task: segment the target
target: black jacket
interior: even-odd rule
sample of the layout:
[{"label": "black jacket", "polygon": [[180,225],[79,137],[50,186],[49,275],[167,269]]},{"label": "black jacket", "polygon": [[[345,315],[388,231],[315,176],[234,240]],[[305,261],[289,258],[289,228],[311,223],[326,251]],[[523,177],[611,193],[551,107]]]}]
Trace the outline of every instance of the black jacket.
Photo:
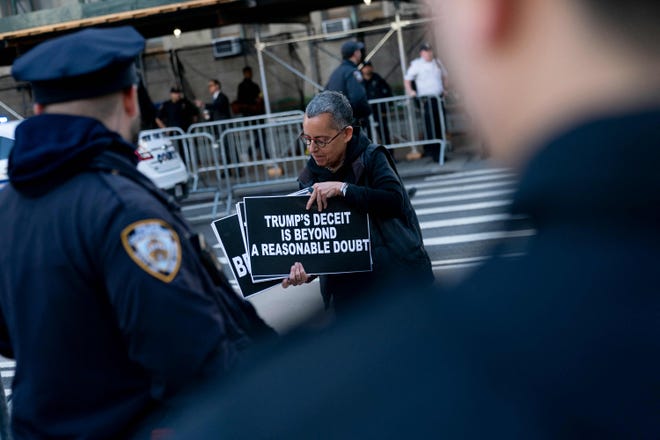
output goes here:
[{"label": "black jacket", "polygon": [[204,438],[205,433],[232,438],[455,438],[468,439],[499,438],[518,439],[659,438],[660,335],[660,109],[585,123],[546,144],[526,169],[515,197],[516,212],[528,214],[537,229],[523,258],[497,257],[484,265],[462,285],[448,292],[415,292],[374,300],[327,334],[293,342],[252,362],[253,367],[224,387],[211,390],[205,404],[206,416],[200,417],[199,408],[191,408],[179,438]]},{"label": "black jacket", "polygon": [[229,101],[227,97],[223,92],[219,92],[218,96],[210,104],[206,104],[205,108],[209,112],[209,116],[211,121],[222,120],[231,118],[231,111]]},{"label": "black jacket", "polygon": [[9,166],[10,184],[0,191],[0,222],[4,227],[0,239],[0,348],[1,355],[16,358],[16,374],[13,383],[12,426],[15,438],[124,438],[140,417],[202,375],[226,372],[253,341],[252,325],[263,325],[251,306],[239,299],[227,283],[208,270],[193,234],[174,203],[136,169],[134,148],[94,119],[63,115],[41,115],[26,120],[18,126]]},{"label": "black jacket", "polygon": [[326,86],[327,90],[342,92],[348,99],[352,107],[355,119],[359,120],[363,120],[369,117],[371,110],[363,83],[363,79],[361,74],[356,65],[349,60],[343,60],[341,64],[333,71]]},{"label": "black jacket", "polygon": [[[334,173],[315,164],[314,158],[310,158],[305,169],[299,177],[300,188],[308,187],[318,182],[331,181],[349,182],[345,198],[348,205],[357,212],[368,213],[370,217],[371,245],[373,264],[373,272],[326,275],[321,276],[321,291],[326,303],[332,298],[338,308],[343,308],[350,300],[381,291],[394,283],[403,283],[411,285],[429,284],[432,280],[429,257],[424,249],[418,221],[388,150],[383,147],[377,149],[358,127],[354,127],[354,134],[347,147],[344,165]],[[397,251],[403,247],[407,249],[406,256],[399,255]]]},{"label": "black jacket", "polygon": [[372,73],[372,78],[368,80],[364,77],[363,82],[366,92],[368,100],[390,97],[392,96],[392,92],[391,88],[387,82],[380,75],[376,73]]}]

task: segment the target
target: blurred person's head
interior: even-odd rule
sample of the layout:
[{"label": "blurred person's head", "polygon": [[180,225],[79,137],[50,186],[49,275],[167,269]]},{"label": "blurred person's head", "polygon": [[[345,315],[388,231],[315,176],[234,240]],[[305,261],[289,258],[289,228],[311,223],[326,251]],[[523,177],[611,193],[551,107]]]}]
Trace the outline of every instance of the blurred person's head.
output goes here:
[{"label": "blurred person's head", "polygon": [[333,170],[341,166],[344,160],[348,143],[353,135],[353,128],[351,124],[353,120],[353,111],[348,100],[343,94],[333,91],[325,91],[316,95],[307,105],[303,122],[303,132],[301,137],[307,146],[311,155],[318,166],[324,167]]},{"label": "blurred person's head", "polygon": [[219,80],[215,79],[211,79],[208,83],[208,89],[211,95],[212,95],[217,92],[221,91],[221,84]]},{"label": "blurred person's head", "polygon": [[429,62],[433,60],[434,56],[432,47],[427,43],[425,43],[420,46],[420,50],[419,52],[420,56],[424,61]]},{"label": "blurred person's head", "polygon": [[371,62],[369,61],[368,61],[364,63],[362,69],[361,67],[361,72],[364,78],[368,80],[372,78],[373,74],[373,67]]},{"label": "blurred person's head", "polygon": [[180,88],[176,86],[172,86],[170,90],[170,98],[172,102],[178,102],[182,97],[182,92]]},{"label": "blurred person's head", "polygon": [[141,124],[137,87],[139,79],[134,59],[144,50],[144,39],[134,28],[126,26],[106,29],[90,28],[46,41],[17,59],[12,67],[12,74],[17,80],[30,82],[35,100],[34,114],[63,114],[93,118],[104,124],[108,129],[116,132],[129,141],[135,141]]},{"label": "blurred person's head", "polygon": [[437,20],[437,43],[453,73],[453,77],[479,130],[491,148],[494,157],[513,164],[524,162],[532,152],[528,145],[539,145],[547,137],[583,120],[647,104],[660,102],[657,95],[660,69],[660,31],[660,2],[653,0],[618,1],[614,0],[426,0]]},{"label": "blurred person's head", "polygon": [[343,59],[350,60],[355,64],[359,64],[363,57],[363,51],[365,47],[363,43],[361,42],[351,40],[344,43],[341,48],[341,54]]},{"label": "blurred person's head", "polygon": [[245,66],[243,69],[243,74],[244,78],[249,79],[251,79],[253,76],[252,68],[249,66]]}]

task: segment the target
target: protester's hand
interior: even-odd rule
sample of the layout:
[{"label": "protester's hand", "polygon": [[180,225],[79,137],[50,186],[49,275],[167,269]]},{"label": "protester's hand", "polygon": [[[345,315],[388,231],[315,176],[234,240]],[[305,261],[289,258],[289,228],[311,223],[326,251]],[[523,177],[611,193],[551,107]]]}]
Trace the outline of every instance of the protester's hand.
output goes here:
[{"label": "protester's hand", "polygon": [[327,200],[330,198],[342,195],[341,188],[343,182],[331,182],[315,183],[312,188],[313,190],[306,205],[306,209],[309,210],[312,206],[314,202],[316,202],[318,211],[320,212],[327,208]]},{"label": "protester's hand", "polygon": [[291,267],[289,277],[284,279],[282,282],[282,287],[286,288],[292,285],[297,286],[307,283],[310,277],[307,275],[303,266],[300,262],[295,262]]}]

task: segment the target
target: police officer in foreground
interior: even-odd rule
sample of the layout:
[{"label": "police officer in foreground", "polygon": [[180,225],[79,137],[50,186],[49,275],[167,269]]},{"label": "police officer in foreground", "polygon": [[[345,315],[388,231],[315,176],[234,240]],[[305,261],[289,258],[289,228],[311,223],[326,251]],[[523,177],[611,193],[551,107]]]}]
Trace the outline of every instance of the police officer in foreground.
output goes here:
[{"label": "police officer in foreground", "polygon": [[12,74],[19,81],[30,81],[35,99],[34,115],[16,128],[16,141],[9,160],[10,184],[0,194],[0,221],[4,229],[0,237],[0,354],[17,359],[13,391],[12,425],[15,438],[125,438],[144,416],[196,379],[226,372],[255,340],[273,333],[250,305],[235,294],[182,217],[177,206],[136,169],[135,140],[140,122],[136,85],[138,81],[134,61],[144,48],[144,40],[131,26],[111,29],[88,29],[43,43],[15,61]]},{"label": "police officer in foreground", "polygon": [[358,65],[361,61],[363,56],[362,51],[364,48],[364,44],[356,41],[348,41],[343,44],[341,48],[342,62],[332,73],[326,86],[326,90],[337,91],[343,93],[348,99],[352,108],[356,122],[363,128],[367,128],[369,124],[368,118],[371,113],[371,109],[368,100],[361,73],[358,69]]}]

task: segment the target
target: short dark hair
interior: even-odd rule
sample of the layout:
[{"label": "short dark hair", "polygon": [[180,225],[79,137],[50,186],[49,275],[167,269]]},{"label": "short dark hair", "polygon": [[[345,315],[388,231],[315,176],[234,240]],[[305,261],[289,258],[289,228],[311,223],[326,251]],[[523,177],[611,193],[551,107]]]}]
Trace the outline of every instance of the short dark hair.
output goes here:
[{"label": "short dark hair", "polygon": [[637,48],[639,51],[660,54],[660,25],[658,17],[660,17],[660,0],[578,0],[587,14],[594,18],[595,24],[608,33],[614,33],[616,37],[625,41],[629,47]]},{"label": "short dark hair", "polygon": [[335,129],[339,130],[349,125],[353,122],[353,112],[349,101],[343,94],[335,91],[324,91],[313,97],[306,108],[305,114],[310,118],[315,117],[321,114],[326,113],[330,114]]},{"label": "short dark hair", "polygon": [[245,66],[242,71],[244,72],[242,73],[249,72],[247,71],[252,72],[252,68],[249,66]]},{"label": "short dark hair", "polygon": [[215,79],[209,79],[209,83],[210,82],[216,85],[220,88],[221,88],[221,84],[219,80]]}]

